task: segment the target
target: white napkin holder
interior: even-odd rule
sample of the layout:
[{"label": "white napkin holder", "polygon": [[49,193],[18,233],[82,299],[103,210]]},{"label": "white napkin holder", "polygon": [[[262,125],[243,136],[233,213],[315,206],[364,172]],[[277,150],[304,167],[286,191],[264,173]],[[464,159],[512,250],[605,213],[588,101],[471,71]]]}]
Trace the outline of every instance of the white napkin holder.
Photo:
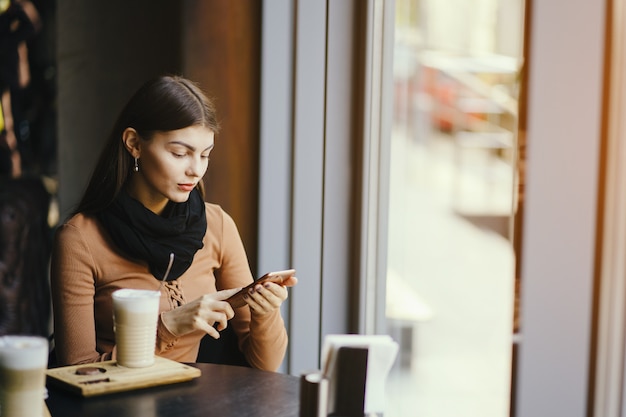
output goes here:
[{"label": "white napkin holder", "polygon": [[355,417],[380,413],[384,414],[386,393],[385,388],[388,374],[397,356],[398,350],[398,345],[389,335],[327,335],[324,340],[322,351],[322,368],[324,377],[328,380],[328,416]]}]

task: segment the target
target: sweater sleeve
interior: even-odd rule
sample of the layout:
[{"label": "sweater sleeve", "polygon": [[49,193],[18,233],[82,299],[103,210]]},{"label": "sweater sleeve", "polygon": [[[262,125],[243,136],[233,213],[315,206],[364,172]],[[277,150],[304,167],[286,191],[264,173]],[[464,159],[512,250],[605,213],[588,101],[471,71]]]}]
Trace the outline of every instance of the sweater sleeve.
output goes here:
[{"label": "sweater sleeve", "polygon": [[95,277],[95,266],[87,243],[77,227],[67,224],[59,227],[55,235],[55,243],[52,254],[51,263],[51,289],[53,302],[55,351],[60,365],[86,363],[107,360],[111,359],[112,353],[100,354],[96,348],[96,335],[94,311]]},{"label": "sweater sleeve", "polygon": [[[264,370],[276,371],[283,361],[288,341],[287,334],[282,317],[279,310],[263,315],[251,315],[250,308],[246,305],[235,310],[235,316],[229,323],[233,328],[239,339],[239,346],[251,366]],[[245,286],[251,282],[251,274],[243,243],[233,219],[224,212],[223,219],[223,244],[221,268],[218,272],[218,289],[231,288]]]}]

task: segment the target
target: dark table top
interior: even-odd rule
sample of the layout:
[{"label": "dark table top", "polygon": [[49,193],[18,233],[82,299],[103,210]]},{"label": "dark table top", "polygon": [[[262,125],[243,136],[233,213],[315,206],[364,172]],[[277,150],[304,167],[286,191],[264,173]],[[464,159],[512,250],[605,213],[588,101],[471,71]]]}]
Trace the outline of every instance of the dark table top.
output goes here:
[{"label": "dark table top", "polygon": [[299,378],[295,376],[235,366],[208,364],[190,364],[202,370],[202,375],[190,381],[86,398],[53,386],[48,386],[49,396],[46,402],[52,417],[189,417],[201,416],[208,417],[252,416],[257,417],[299,417]]}]

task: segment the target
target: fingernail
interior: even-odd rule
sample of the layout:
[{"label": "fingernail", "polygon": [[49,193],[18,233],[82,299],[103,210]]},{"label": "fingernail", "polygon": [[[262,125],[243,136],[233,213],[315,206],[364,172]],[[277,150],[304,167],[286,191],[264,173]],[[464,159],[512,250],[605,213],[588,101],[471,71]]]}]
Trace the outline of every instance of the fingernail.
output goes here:
[{"label": "fingernail", "polygon": [[249,294],[253,294],[254,293],[254,289],[252,288],[251,288],[248,290]]},{"label": "fingernail", "polygon": [[244,293],[243,298],[247,300],[248,299],[248,295],[246,293],[245,295]]},{"label": "fingernail", "polygon": [[270,283],[264,283],[263,287],[264,286],[266,288],[270,288]]}]

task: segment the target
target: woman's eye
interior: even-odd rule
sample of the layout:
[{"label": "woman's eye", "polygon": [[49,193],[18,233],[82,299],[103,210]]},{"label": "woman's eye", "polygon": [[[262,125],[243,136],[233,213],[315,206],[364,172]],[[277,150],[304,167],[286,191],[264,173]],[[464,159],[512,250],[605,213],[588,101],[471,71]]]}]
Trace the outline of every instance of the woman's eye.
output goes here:
[{"label": "woman's eye", "polygon": [[176,153],[175,152],[173,153],[174,157],[178,158],[182,158],[186,156],[187,155],[183,154]]}]

